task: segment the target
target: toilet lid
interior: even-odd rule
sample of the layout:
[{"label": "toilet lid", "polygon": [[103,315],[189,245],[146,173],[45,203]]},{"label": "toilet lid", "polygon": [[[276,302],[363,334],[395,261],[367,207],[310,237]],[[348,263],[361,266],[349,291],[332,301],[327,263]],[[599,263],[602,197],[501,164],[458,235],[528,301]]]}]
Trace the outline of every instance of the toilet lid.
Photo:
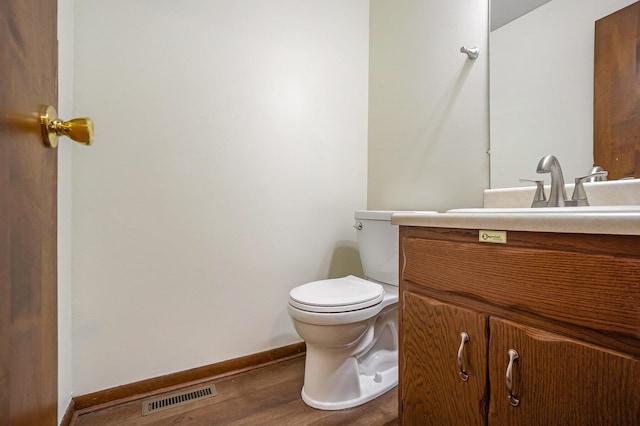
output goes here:
[{"label": "toilet lid", "polygon": [[292,289],[290,293],[290,304],[299,309],[312,312],[322,312],[333,313],[353,311],[373,306],[381,302],[384,296],[384,288],[380,285],[351,275],[342,278],[317,281],[305,284]]}]

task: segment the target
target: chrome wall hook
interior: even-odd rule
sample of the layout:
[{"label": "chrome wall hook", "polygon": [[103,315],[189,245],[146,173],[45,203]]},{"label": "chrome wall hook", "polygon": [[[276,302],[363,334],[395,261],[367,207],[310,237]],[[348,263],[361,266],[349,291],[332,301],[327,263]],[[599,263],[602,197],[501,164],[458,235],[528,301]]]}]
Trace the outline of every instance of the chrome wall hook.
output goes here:
[{"label": "chrome wall hook", "polygon": [[463,46],[460,48],[460,52],[463,53],[467,54],[468,58],[472,60],[475,60],[479,55],[479,48],[475,47],[469,48]]}]

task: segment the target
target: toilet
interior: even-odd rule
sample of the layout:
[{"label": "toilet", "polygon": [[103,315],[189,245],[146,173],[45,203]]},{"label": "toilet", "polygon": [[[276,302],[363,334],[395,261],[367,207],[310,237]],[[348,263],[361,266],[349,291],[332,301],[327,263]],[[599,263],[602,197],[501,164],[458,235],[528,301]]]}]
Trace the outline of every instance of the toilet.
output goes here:
[{"label": "toilet", "polygon": [[398,381],[398,227],[390,223],[392,211],[356,211],[354,217],[361,260],[366,279],[350,275],[342,278],[321,280],[301,285],[290,290],[288,312],[299,335],[305,342],[307,347],[304,380],[301,396],[304,402],[311,407],[324,410],[339,410],[361,405],[381,395],[396,386]]}]

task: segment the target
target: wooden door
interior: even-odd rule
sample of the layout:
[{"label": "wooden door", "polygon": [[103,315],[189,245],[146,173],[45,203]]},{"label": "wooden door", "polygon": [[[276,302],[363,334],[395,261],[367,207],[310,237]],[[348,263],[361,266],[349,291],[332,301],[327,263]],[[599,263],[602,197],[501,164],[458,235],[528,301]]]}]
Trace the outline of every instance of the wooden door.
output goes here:
[{"label": "wooden door", "polygon": [[57,151],[44,147],[40,134],[37,112],[41,104],[57,105],[57,0],[0,0],[0,320],[0,423],[11,425],[49,425],[57,423],[57,258],[56,229]]},{"label": "wooden door", "polygon": [[601,166],[609,172],[609,179],[617,179],[627,177],[640,177],[640,21],[640,1],[597,21],[595,25],[594,105],[594,163]]},{"label": "wooden door", "polygon": [[[489,369],[491,388],[489,425],[638,425],[640,418],[640,363],[631,357],[551,333],[523,326],[509,321],[490,317]],[[520,358],[514,363],[513,376],[513,391],[521,402],[515,407],[509,403],[505,377],[509,358],[508,349],[516,349]]]},{"label": "wooden door", "polygon": [[[487,317],[477,312],[457,307],[409,292],[404,292],[400,342],[400,414],[403,425],[483,425],[486,421],[488,398],[487,373]],[[458,353],[461,343],[461,332],[467,333],[469,337],[462,354],[463,365],[468,377],[467,382],[461,379],[458,367]]]}]

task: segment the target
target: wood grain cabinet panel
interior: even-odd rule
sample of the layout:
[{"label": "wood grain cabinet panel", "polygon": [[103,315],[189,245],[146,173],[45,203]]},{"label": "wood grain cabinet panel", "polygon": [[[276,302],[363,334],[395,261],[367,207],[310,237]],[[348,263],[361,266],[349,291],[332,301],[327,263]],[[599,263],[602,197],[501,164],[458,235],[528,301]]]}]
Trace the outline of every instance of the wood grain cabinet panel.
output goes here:
[{"label": "wood grain cabinet panel", "polygon": [[[483,425],[485,420],[488,404],[487,364],[485,360],[487,351],[488,333],[488,316],[480,313],[440,302],[408,291],[403,298],[403,322],[408,332],[401,334],[401,345],[404,349],[400,362],[401,374],[400,387],[404,396],[400,410],[404,424],[427,425]],[[458,354],[461,344],[463,348],[460,354],[467,380],[462,380],[458,363]],[[462,345],[461,333],[466,333],[468,340]]]},{"label": "wood grain cabinet panel", "polygon": [[[491,388],[495,394],[491,400],[488,424],[531,425],[637,425],[640,421],[640,362],[629,356],[611,351],[576,340],[493,317],[489,320],[491,333],[489,356],[490,382],[495,385]],[[514,349],[520,354],[513,367],[513,391],[521,402],[516,408],[509,403],[505,376],[509,360],[508,349]]]},{"label": "wood grain cabinet panel", "polygon": [[[478,230],[400,227],[401,296],[399,417],[404,425],[456,424],[565,425],[569,424],[618,425],[640,425],[640,236],[608,236],[525,233],[512,233],[508,244],[487,244],[478,241]],[[464,349],[464,366],[470,370],[467,383],[459,379],[457,354],[463,330],[471,336]],[[509,402],[506,380],[510,349],[516,350],[519,356],[512,364],[512,388],[520,403],[515,407]]]}]

